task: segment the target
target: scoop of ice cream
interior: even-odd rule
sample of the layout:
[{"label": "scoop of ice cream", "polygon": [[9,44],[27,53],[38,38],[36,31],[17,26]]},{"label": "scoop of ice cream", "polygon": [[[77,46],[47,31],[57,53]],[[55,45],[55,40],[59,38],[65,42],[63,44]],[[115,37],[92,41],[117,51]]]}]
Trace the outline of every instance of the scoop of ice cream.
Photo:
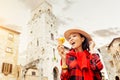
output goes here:
[{"label": "scoop of ice cream", "polygon": [[61,45],[65,42],[65,38],[64,37],[60,37],[59,39],[58,37],[58,44]]}]

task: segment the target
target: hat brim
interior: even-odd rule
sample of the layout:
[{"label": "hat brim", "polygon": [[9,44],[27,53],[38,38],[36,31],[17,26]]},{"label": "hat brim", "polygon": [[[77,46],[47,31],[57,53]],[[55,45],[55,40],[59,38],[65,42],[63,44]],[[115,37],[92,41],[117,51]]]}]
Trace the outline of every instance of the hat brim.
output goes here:
[{"label": "hat brim", "polygon": [[64,36],[67,41],[68,39],[70,35],[70,34],[75,33],[79,33],[85,36],[88,40],[89,41],[93,40],[92,39],[90,35],[86,32],[80,29],[70,29],[66,31],[65,30]]}]

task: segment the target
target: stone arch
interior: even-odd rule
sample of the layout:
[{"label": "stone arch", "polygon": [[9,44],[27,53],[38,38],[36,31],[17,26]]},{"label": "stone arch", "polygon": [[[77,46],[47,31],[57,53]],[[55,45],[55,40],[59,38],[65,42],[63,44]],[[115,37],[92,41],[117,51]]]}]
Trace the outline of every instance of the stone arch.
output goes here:
[{"label": "stone arch", "polygon": [[58,76],[59,72],[58,68],[55,66],[53,69],[53,80],[58,80]]}]

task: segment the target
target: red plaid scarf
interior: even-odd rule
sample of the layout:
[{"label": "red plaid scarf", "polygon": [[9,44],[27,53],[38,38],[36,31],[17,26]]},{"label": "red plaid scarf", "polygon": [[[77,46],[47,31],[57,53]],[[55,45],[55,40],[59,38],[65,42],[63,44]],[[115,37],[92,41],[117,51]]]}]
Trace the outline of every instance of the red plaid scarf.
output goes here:
[{"label": "red plaid scarf", "polygon": [[71,50],[66,56],[67,59],[66,62],[69,67],[68,71],[65,73],[62,72],[61,76],[61,80],[83,80],[83,76],[84,78],[84,80],[93,80],[93,73],[91,69],[90,70],[90,66],[89,59],[86,58],[90,56],[89,55],[90,53],[85,50],[86,51],[80,52],[76,52],[73,50]]}]

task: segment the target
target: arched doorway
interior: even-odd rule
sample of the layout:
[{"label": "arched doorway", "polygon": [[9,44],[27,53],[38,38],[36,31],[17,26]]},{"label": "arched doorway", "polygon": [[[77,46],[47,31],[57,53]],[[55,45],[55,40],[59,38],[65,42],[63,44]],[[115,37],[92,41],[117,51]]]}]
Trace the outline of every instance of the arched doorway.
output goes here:
[{"label": "arched doorway", "polygon": [[53,80],[58,80],[58,72],[59,72],[57,67],[54,67],[53,70]]},{"label": "arched doorway", "polygon": [[115,80],[120,80],[118,76],[115,76]]}]

